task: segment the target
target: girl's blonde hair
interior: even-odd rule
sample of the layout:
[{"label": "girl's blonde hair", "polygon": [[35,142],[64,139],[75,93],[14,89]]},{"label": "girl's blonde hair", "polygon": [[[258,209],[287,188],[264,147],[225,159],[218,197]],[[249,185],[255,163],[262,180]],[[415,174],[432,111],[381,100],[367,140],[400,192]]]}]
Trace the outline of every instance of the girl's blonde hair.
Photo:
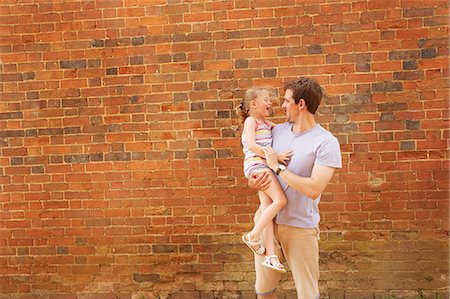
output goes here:
[{"label": "girl's blonde hair", "polygon": [[270,97],[272,98],[276,97],[277,92],[276,92],[275,88],[262,86],[263,87],[253,87],[248,89],[245,93],[243,98],[240,103],[236,108],[236,112],[242,122],[242,124],[249,115],[250,105],[251,101],[258,97],[262,92],[268,92]]}]

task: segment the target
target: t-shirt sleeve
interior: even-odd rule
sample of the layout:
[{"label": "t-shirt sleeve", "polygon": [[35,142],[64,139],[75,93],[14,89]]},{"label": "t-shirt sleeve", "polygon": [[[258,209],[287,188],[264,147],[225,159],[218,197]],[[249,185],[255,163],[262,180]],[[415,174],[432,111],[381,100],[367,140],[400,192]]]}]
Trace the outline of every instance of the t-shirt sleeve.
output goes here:
[{"label": "t-shirt sleeve", "polygon": [[329,136],[319,147],[317,151],[315,163],[316,164],[324,166],[338,168],[342,168],[342,159],[340,147],[338,140],[333,136]]}]

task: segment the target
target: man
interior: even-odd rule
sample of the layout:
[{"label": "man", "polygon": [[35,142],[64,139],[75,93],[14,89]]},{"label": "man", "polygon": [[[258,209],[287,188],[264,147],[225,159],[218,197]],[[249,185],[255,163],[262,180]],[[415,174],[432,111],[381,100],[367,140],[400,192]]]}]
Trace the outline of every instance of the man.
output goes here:
[{"label": "man", "polygon": [[[319,251],[318,247],[319,231],[318,226],[320,219],[318,207],[321,195],[331,178],[336,168],[342,168],[341,152],[338,141],[331,133],[320,126],[315,119],[315,114],[322,98],[322,91],[318,82],[311,78],[302,78],[286,83],[284,87],[285,94],[282,106],[285,110],[287,122],[276,126],[273,130],[273,149],[269,147],[264,149],[267,162],[270,168],[277,174],[277,178],[288,199],[288,203],[277,215],[275,221],[275,235],[291,270],[299,299],[312,299],[319,298],[318,282],[319,278]],[[261,265],[263,257],[255,255],[256,280],[255,287],[258,298],[263,299],[272,299],[277,298],[275,292],[280,279],[280,274]],[[268,186],[270,179],[266,172],[253,176],[249,181],[249,186],[262,190]],[[275,152],[285,152],[290,150],[294,151],[287,168],[278,163]]]}]

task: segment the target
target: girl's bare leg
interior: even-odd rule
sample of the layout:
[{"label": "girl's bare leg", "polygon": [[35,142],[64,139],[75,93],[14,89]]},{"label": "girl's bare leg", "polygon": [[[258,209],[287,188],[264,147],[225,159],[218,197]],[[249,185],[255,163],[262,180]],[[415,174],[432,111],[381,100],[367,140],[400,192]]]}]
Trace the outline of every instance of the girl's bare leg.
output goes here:
[{"label": "girl's bare leg", "polygon": [[[251,240],[257,241],[260,237],[264,229],[270,224],[272,227],[271,231],[272,233],[272,241],[273,239],[273,219],[278,212],[280,210],[286,205],[287,201],[285,195],[273,173],[271,173],[272,179],[270,186],[264,192],[266,196],[260,196],[261,205],[265,207],[262,211],[261,216],[250,233]],[[268,240],[265,240],[265,245],[269,244]],[[270,228],[269,231],[270,234]]]},{"label": "girl's bare leg", "polygon": [[[266,255],[275,255],[274,240],[273,221],[272,221],[264,228],[262,234],[263,244],[265,245],[266,251]],[[265,193],[263,191],[259,191],[259,195],[261,210],[263,214],[265,210],[272,202],[271,198]]]}]

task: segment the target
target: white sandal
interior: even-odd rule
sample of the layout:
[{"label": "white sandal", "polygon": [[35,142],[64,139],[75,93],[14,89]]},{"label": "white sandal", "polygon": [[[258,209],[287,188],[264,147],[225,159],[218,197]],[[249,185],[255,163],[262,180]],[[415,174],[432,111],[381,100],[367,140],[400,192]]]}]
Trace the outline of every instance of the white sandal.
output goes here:
[{"label": "white sandal", "polygon": [[272,255],[270,256],[266,256],[262,264],[263,265],[267,267],[282,273],[286,273],[286,271],[284,267],[280,262],[277,256],[276,255]]},{"label": "white sandal", "polygon": [[242,235],[242,240],[252,252],[258,255],[264,255],[265,251],[265,249],[264,245],[260,242],[255,242],[250,239],[250,237],[249,233],[244,233],[246,234]]}]

